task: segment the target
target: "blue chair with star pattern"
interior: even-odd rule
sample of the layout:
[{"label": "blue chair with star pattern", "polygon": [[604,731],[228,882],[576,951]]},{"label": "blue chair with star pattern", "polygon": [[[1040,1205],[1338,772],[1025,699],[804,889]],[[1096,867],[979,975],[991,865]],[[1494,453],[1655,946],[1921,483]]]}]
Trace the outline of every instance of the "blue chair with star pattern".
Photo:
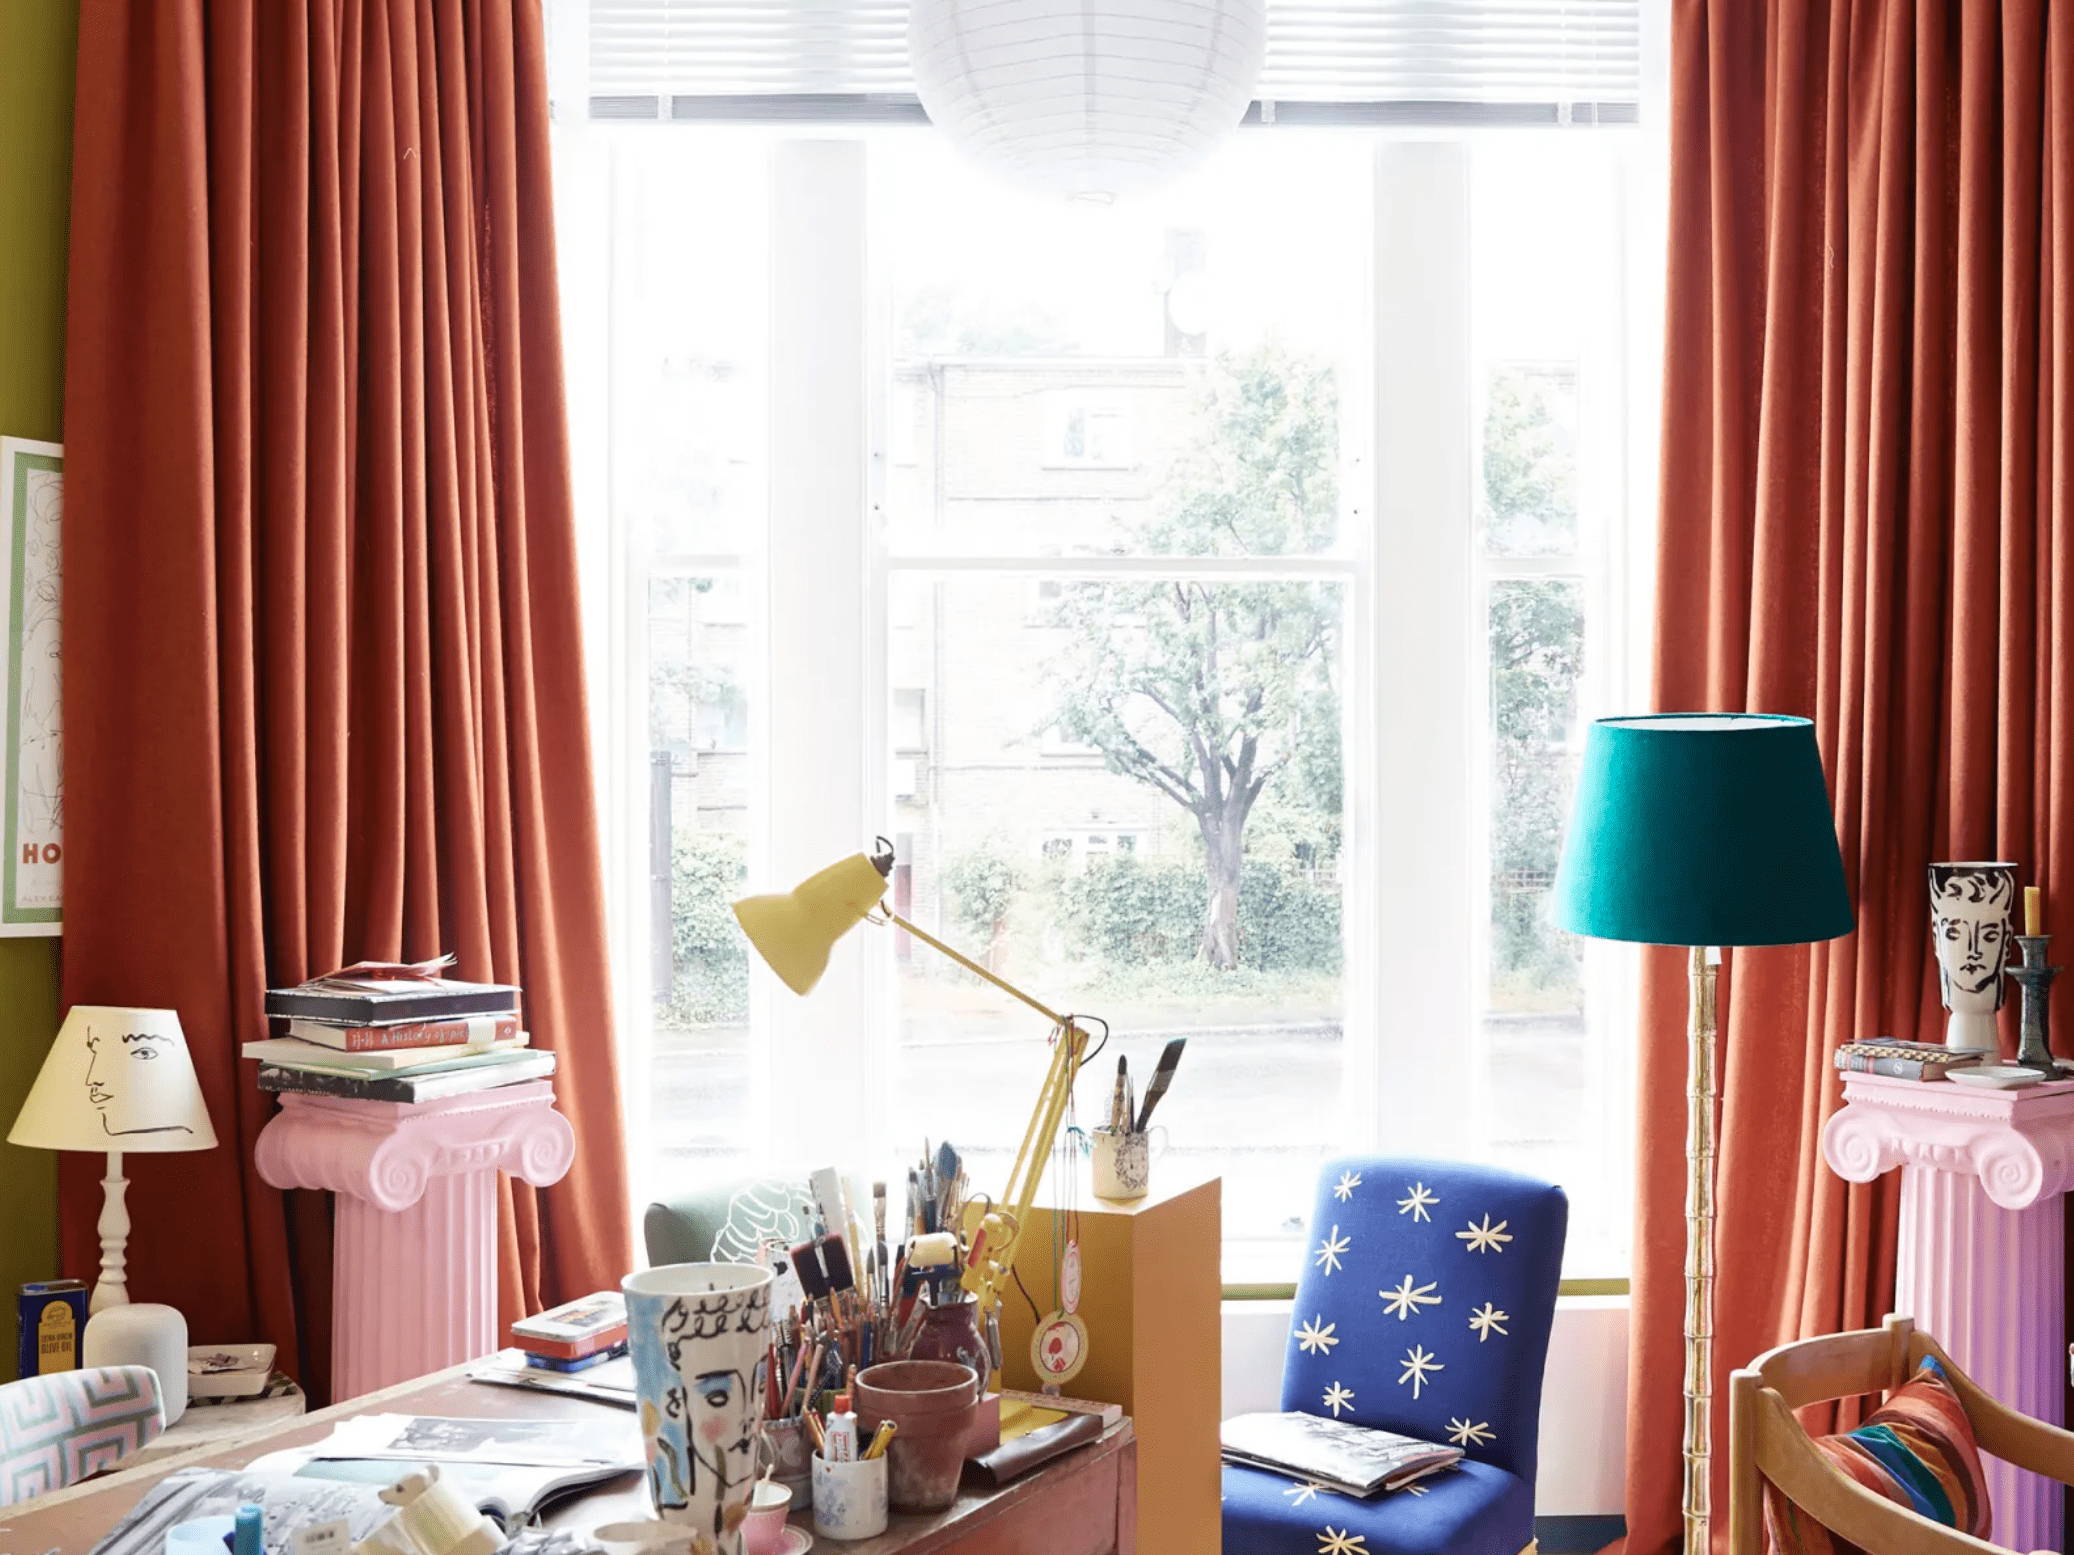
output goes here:
[{"label": "blue chair with star pattern", "polygon": [[1543,1375],[1567,1228],[1567,1198],[1555,1185],[1496,1168],[1435,1160],[1364,1157],[1333,1161],[1322,1175],[1286,1353],[1281,1406],[1464,1448],[1460,1466],[1411,1487],[1362,1499],[1230,1463],[1223,1467],[1223,1555],[1521,1555],[1532,1548],[1537,1439]]}]

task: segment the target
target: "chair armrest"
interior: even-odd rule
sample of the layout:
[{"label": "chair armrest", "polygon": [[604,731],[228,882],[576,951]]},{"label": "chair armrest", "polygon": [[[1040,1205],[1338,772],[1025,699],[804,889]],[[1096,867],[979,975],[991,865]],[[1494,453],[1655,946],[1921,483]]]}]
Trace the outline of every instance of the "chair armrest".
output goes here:
[{"label": "chair armrest", "polygon": [[1958,1366],[1936,1341],[1918,1331],[1911,1347],[1911,1370],[1925,1354],[1934,1357],[1944,1370],[1967,1415],[1979,1448],[2019,1467],[2046,1476],[2064,1484],[2074,1484],[2074,1433],[2019,1413],[1986,1392]]},{"label": "chair armrest", "polygon": [[1823,1528],[1862,1549],[1887,1555],[2009,1555],[2008,1549],[1930,1520],[1851,1480],[1817,1451],[1776,1391],[1758,1387],[1751,1405],[1756,1416],[1752,1439],[1761,1476]]}]

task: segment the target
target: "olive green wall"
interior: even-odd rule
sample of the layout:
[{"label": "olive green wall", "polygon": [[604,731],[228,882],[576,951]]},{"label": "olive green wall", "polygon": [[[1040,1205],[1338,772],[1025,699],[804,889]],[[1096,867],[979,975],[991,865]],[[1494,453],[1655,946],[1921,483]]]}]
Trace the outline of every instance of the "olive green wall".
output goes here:
[{"label": "olive green wall", "polygon": [[[77,0],[0,0],[0,434],[61,440],[64,294],[74,60],[77,24]],[[7,1341],[0,1359],[0,1380],[15,1374],[14,1290],[24,1281],[56,1275],[55,1156],[0,1144],[0,1333]],[[57,1027],[58,940],[48,938],[0,938],[0,1133],[13,1120]]]}]

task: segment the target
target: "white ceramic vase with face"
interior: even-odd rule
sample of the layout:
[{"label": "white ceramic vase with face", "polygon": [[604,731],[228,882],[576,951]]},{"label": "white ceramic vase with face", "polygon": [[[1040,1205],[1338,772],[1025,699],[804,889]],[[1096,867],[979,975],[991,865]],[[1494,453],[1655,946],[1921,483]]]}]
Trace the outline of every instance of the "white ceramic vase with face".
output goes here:
[{"label": "white ceramic vase with face", "polygon": [[621,1283],[627,1306],[629,1347],[636,1377],[638,1411],[652,1499],[660,1519],[691,1529],[693,1555],[742,1555],[740,1526],[751,1500],[763,1412],[772,1274],[766,1269],[740,1264],[672,1264],[632,1274]]},{"label": "white ceramic vase with face", "polygon": [[1929,877],[1933,945],[1938,961],[1942,1001],[1948,1013],[1945,1042],[1948,1049],[1998,1049],[1998,1015],[2005,989],[2003,970],[2017,892],[2017,865],[2009,862],[1932,862]]}]

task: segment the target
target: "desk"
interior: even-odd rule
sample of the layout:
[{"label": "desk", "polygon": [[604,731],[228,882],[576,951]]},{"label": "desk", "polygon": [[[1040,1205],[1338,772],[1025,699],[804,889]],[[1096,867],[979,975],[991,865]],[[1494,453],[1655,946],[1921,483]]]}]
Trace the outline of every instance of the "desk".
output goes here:
[{"label": "desk", "polygon": [[[365,1413],[407,1413],[483,1418],[592,1420],[614,1434],[631,1430],[629,1410],[576,1397],[473,1383],[459,1367],[403,1383],[288,1422],[263,1427],[230,1443],[215,1443],[0,1510],[0,1555],[85,1555],[150,1485],[173,1471],[192,1466],[237,1467],[270,1452],[324,1438],[336,1421]],[[896,1515],[882,1538],[846,1543],[816,1538],[815,1555],[1136,1555],[1135,1438],[1126,1418],[1098,1439],[998,1491],[967,1487],[949,1511],[925,1515]],[[633,1474],[559,1503],[547,1518],[551,1526],[579,1529],[650,1515],[642,1478]]]}]

